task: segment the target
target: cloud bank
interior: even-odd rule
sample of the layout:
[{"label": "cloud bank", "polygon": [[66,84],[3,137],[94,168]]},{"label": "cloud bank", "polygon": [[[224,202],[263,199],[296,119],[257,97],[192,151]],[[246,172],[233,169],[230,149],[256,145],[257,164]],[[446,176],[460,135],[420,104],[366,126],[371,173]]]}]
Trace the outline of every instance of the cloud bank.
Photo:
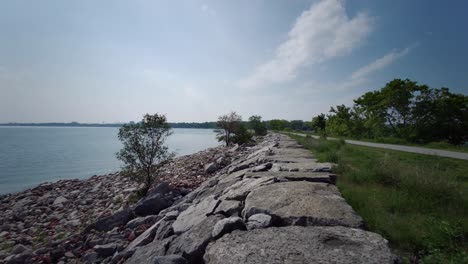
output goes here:
[{"label": "cloud bank", "polygon": [[271,84],[279,83],[291,80],[295,78],[303,67],[309,65],[317,64],[336,57],[348,54],[354,49],[359,46],[372,30],[373,24],[373,19],[367,14],[363,12],[358,13],[355,17],[351,18],[347,15],[344,5],[344,1],[340,0],[323,0],[311,6],[298,17],[294,25],[288,34],[287,40],[278,47],[272,59],[256,67],[252,75],[240,82],[240,86],[248,88],[256,88]]}]

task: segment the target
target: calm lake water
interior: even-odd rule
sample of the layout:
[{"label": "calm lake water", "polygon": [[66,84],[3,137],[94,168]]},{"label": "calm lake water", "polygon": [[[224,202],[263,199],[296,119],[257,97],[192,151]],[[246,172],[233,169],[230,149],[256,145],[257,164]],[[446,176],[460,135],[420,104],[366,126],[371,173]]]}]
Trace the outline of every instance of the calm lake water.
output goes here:
[{"label": "calm lake water", "polygon": [[[122,147],[117,137],[118,128],[107,128],[101,127],[97,128],[79,127],[0,127],[0,194],[21,191],[46,181],[50,182],[62,179],[84,179],[94,175],[106,174],[120,170],[121,163],[115,157],[115,153]],[[168,139],[167,144],[171,150],[176,152],[178,156],[191,154],[207,148],[216,146],[220,143],[216,142],[214,130],[206,129],[173,129],[173,134]]]}]

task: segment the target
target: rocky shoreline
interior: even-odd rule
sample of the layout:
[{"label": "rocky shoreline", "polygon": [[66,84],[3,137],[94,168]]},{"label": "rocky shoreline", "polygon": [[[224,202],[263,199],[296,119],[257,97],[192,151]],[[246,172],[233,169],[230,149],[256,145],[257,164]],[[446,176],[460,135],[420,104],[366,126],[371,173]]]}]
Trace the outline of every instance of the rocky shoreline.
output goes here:
[{"label": "rocky shoreline", "polygon": [[[317,162],[310,153],[288,137],[280,134],[269,134],[252,146],[227,148],[219,147],[177,159],[163,170],[163,182],[152,187],[146,197],[134,202],[131,194],[138,187],[117,175],[92,178],[86,181],[65,181],[50,185],[41,186],[14,196],[2,197],[0,203],[5,213],[1,216],[2,236],[3,254],[3,263],[127,263],[131,264],[154,263],[180,264],[291,263],[399,263],[399,259],[392,253],[387,240],[377,234],[366,231],[366,223],[346,202],[335,185],[338,177],[331,172],[333,164]],[[72,225],[74,216],[81,221],[65,237],[56,237],[57,230]],[[48,231],[40,243],[36,241],[38,228]],[[73,211],[88,208],[77,213]],[[45,205],[38,202],[46,200]]]},{"label": "rocky shoreline", "polygon": [[[151,221],[147,221],[144,225],[135,226],[135,229],[117,230],[109,235],[94,230],[90,231],[86,229],[99,219],[104,219],[116,213],[135,206],[138,199],[135,193],[139,186],[134,182],[116,173],[106,175],[94,176],[85,180],[62,180],[52,183],[43,183],[36,187],[17,193],[0,196],[0,209],[2,213],[0,217],[0,263],[79,263],[86,262],[79,259],[86,255],[86,250],[100,244],[105,244],[110,241],[119,243],[119,247],[125,247],[132,239],[145,231]],[[160,179],[168,184],[168,188],[178,193],[171,199],[177,199],[188,193],[240,155],[245,152],[246,148],[228,148],[221,146],[200,151],[194,154],[179,157],[164,167]],[[80,241],[90,236],[89,241]],[[85,247],[80,242],[88,242]],[[85,229],[89,234],[83,234]]]}]

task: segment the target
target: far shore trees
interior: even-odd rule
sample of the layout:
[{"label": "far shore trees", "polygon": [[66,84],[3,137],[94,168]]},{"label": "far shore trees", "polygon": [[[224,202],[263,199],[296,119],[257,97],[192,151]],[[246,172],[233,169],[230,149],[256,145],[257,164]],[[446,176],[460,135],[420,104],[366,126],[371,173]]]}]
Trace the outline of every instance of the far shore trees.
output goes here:
[{"label": "far shore trees", "polygon": [[127,124],[121,127],[118,134],[118,138],[122,142],[123,147],[116,155],[119,160],[123,161],[124,164],[122,173],[137,182],[143,184],[142,194],[145,195],[157,177],[160,169],[174,157],[174,153],[169,152],[168,148],[165,144],[166,139],[172,134],[171,128],[167,122],[165,115],[156,113],[155,115],[146,114],[141,122]]}]

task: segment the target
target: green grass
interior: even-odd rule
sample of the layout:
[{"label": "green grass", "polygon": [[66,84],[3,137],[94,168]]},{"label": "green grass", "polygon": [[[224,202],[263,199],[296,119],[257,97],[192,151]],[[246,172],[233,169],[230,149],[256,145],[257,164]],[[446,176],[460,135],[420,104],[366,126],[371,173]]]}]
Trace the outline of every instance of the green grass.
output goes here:
[{"label": "green grass", "polygon": [[335,171],[339,176],[338,181],[338,187],[347,201],[365,220],[369,229],[382,235],[389,240],[393,249],[401,256],[405,263],[468,263],[468,161],[365,147],[348,145],[342,141],[334,141],[316,140],[309,137],[291,136],[312,151],[319,161],[327,161],[337,163]]},{"label": "green grass", "polygon": [[[361,141],[366,142],[379,143],[410,146],[429,148],[434,149],[453,151],[459,152],[468,153],[468,145],[461,145],[459,146],[451,144],[447,142],[432,142],[423,144],[419,144],[413,143],[401,138],[391,137],[379,137],[374,139],[362,138],[345,138],[347,139]],[[311,135],[320,136],[319,134],[311,132],[303,131],[294,131],[295,133],[299,133],[307,135]],[[334,137],[333,135],[329,137]]]}]

